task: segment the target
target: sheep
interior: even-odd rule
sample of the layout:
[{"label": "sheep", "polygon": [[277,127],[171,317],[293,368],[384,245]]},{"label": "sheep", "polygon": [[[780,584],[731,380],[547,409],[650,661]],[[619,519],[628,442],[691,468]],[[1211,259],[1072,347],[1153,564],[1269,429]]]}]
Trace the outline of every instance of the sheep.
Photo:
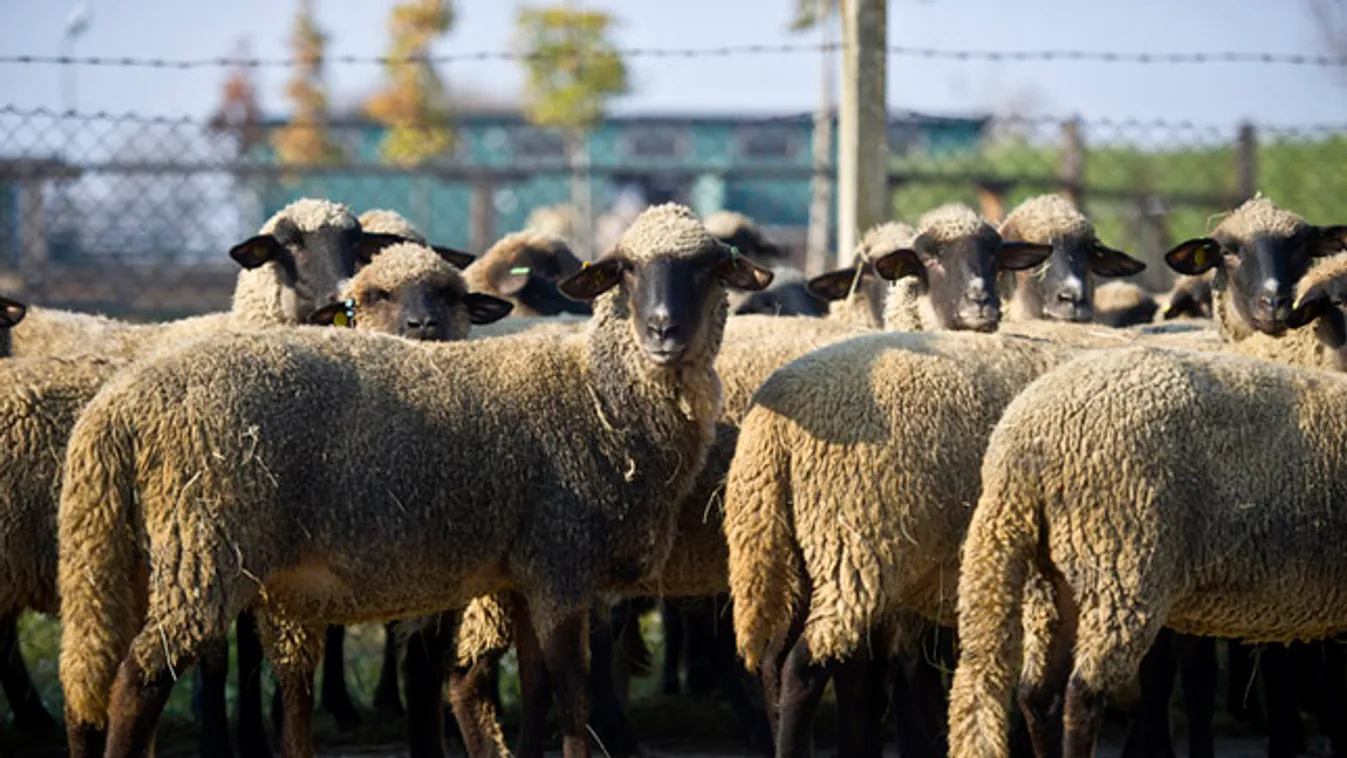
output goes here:
[{"label": "sheep", "polygon": [[[963,649],[950,704],[950,740],[954,756],[1004,756],[1010,690],[1020,655],[1020,601],[1031,566],[1050,577],[1058,617],[1047,639],[1032,640],[1045,656],[1021,687],[1021,699],[1040,708],[1025,715],[1040,726],[1039,745],[1062,743],[1067,757],[1093,754],[1104,694],[1132,674],[1162,625],[1183,633],[1277,641],[1322,638],[1347,628],[1338,546],[1347,532],[1347,519],[1329,505],[1345,496],[1340,483],[1347,468],[1340,451],[1347,417],[1347,378],[1337,373],[1287,366],[1245,356],[1139,347],[1085,356],[1042,377],[1011,403],[991,436],[982,469],[984,488],[968,531],[959,586],[960,633]],[[1308,293],[1286,318],[1291,327],[1320,305],[1320,332],[1343,347],[1343,316],[1323,289]],[[1063,693],[1063,734],[1049,725],[1049,702]]]},{"label": "sheep", "polygon": [[1201,319],[1210,319],[1212,314],[1211,275],[1189,276],[1179,276],[1164,298],[1164,306],[1160,316],[1164,321],[1182,318]]},{"label": "sheep", "polygon": [[707,215],[704,223],[708,231],[723,242],[737,248],[739,252],[760,265],[770,267],[775,263],[786,261],[789,257],[787,251],[769,239],[752,219],[741,213],[730,211],[718,211]]},{"label": "sheep", "polygon": [[1003,238],[1050,244],[1054,247],[1052,257],[1040,267],[1019,271],[1008,278],[1010,297],[1009,320],[1048,319],[1075,322],[1095,321],[1095,277],[1112,278],[1137,274],[1146,268],[1143,263],[1101,243],[1092,224],[1068,199],[1056,194],[1044,194],[1027,199],[1009,213],[999,228]]},{"label": "sheep", "polygon": [[1151,323],[1160,308],[1155,298],[1143,288],[1132,282],[1113,281],[1099,286],[1095,290],[1093,300],[1094,322],[1113,327],[1123,327]]},{"label": "sheep", "polygon": [[729,303],[731,314],[795,315],[817,315],[821,307],[803,292],[804,273],[791,264],[788,251],[769,239],[755,221],[742,213],[731,211],[717,211],[707,215],[704,222],[707,229],[712,235],[757,263],[770,268],[776,274],[772,286],[760,293],[731,293]]},{"label": "sheep", "polygon": [[21,302],[0,296],[0,358],[8,357],[11,353],[10,330],[22,321],[27,311],[27,307]]},{"label": "sheep", "polygon": [[841,715],[851,720],[852,750],[866,750],[879,716],[866,706],[883,700],[865,674],[872,658],[886,660],[914,612],[935,623],[952,621],[950,592],[956,580],[958,545],[977,491],[977,478],[957,473],[975,469],[987,437],[1000,412],[1020,388],[1079,349],[1059,343],[1013,336],[952,333],[870,335],[815,351],[777,370],[757,391],[743,423],[726,483],[724,505],[730,586],[739,651],[750,671],[761,669],[767,691],[779,693],[778,751],[807,750],[812,712],[829,675],[835,675]]},{"label": "sheep", "polygon": [[[588,605],[599,588],[657,573],[669,550],[677,504],[692,484],[713,433],[721,393],[713,366],[725,319],[725,286],[760,290],[772,275],[712,239],[689,209],[670,204],[647,209],[624,234],[614,252],[560,282],[565,295],[597,302],[584,335],[424,345],[331,329],[212,336],[136,365],[105,386],[83,412],[68,445],[60,515],[59,583],[65,611],[61,667],[72,752],[84,754],[106,724],[109,756],[144,750],[175,671],[195,658],[203,644],[223,636],[228,618],[253,605],[286,701],[285,754],[310,755],[311,679],[323,625],[413,616],[459,605],[476,596],[509,589],[521,591],[560,699],[566,753],[586,756],[583,633]],[[401,429],[395,446],[384,439],[387,428]]]},{"label": "sheep", "polygon": [[514,303],[516,315],[521,317],[552,316],[560,314],[588,314],[586,305],[566,298],[556,289],[556,281],[570,275],[580,268],[580,261],[561,237],[534,231],[520,231],[501,238],[480,258],[465,269],[465,275],[472,290],[507,299]]},{"label": "sheep", "polygon": [[297,323],[336,294],[341,280],[352,275],[359,263],[370,260],[379,249],[400,239],[393,235],[362,232],[358,221],[345,206],[318,199],[300,199],[283,208],[264,223],[257,235],[234,246],[228,255],[241,265],[230,311],[155,325],[136,325],[99,316],[33,307],[21,326],[10,330],[14,357],[97,355],[127,359],[160,345],[171,344],[196,334],[234,328],[248,328]]},{"label": "sheep", "polygon": [[910,248],[918,234],[914,228],[903,222],[886,222],[869,229],[857,245],[854,266],[825,273],[810,279],[806,289],[815,297],[829,303],[829,317],[861,326],[879,329],[884,326],[884,308],[887,293],[891,285],[875,269],[872,260],[896,250]]},{"label": "sheep", "polygon": [[[1021,270],[1039,265],[1052,253],[1052,246],[1045,242],[1025,242],[1003,237],[968,207],[958,204],[948,204],[928,212],[919,219],[912,246],[915,254],[908,262],[908,268],[891,278],[910,277],[891,286],[885,303],[884,324],[889,331],[916,331],[943,328],[994,331],[1000,322],[1001,308],[997,296],[996,279],[999,272]],[[978,257],[976,253],[989,248],[995,251],[994,258]],[[980,260],[980,268],[964,271],[975,260]]]},{"label": "sheep", "polygon": [[812,294],[801,272],[792,268],[776,268],[772,286],[745,299],[733,309],[733,315],[813,316],[820,317],[828,313],[827,304]]}]

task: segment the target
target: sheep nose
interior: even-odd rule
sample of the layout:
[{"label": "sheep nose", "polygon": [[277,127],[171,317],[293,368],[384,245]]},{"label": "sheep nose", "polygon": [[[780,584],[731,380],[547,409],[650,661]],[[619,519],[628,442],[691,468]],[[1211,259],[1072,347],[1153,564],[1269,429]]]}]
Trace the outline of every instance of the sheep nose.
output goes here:
[{"label": "sheep nose", "polygon": [[647,322],[647,333],[651,338],[662,341],[667,341],[678,337],[678,327],[667,314],[657,314],[650,317]]},{"label": "sheep nose", "polygon": [[1281,320],[1289,317],[1292,303],[1289,295],[1278,293],[1265,293],[1259,297],[1258,301],[1260,306],[1272,315],[1273,318]]}]

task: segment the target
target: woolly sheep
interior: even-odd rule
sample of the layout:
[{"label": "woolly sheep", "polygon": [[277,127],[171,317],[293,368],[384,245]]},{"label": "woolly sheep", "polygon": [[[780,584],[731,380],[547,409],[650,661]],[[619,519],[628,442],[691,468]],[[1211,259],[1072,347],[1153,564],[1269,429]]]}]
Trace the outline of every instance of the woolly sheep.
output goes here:
[{"label": "woolly sheep", "polygon": [[1276,336],[1286,331],[1296,284],[1315,258],[1331,255],[1347,247],[1347,226],[1315,226],[1259,195],[1245,202],[1222,220],[1209,236],[1183,242],[1166,254],[1167,263],[1182,275],[1199,276],[1211,271],[1212,311],[1218,325],[1227,339],[1238,340],[1256,331]]},{"label": "woolly sheep", "polygon": [[233,247],[228,254],[241,265],[230,311],[155,325],[137,325],[93,315],[33,307],[21,326],[12,330],[12,349],[15,356],[72,356],[88,354],[125,358],[199,334],[234,328],[253,328],[283,324],[297,324],[317,308],[328,303],[337,292],[341,281],[353,274],[359,261],[370,259],[381,248],[399,239],[389,235],[363,233],[357,220],[345,206],[318,199],[300,199],[277,212],[261,228],[257,235]]},{"label": "woolly sheep", "polygon": [[585,314],[589,313],[587,305],[566,298],[557,290],[556,282],[580,269],[581,263],[561,237],[533,231],[521,231],[503,237],[465,271],[467,282],[472,290],[506,299],[514,303],[516,316],[551,316],[564,313]]},{"label": "woolly sheep", "polygon": [[978,490],[977,477],[955,474],[976,469],[988,434],[1006,403],[1036,376],[1074,355],[1074,347],[1014,336],[943,333],[909,333],[866,336],[818,350],[779,369],[758,390],[743,423],[724,491],[725,533],[729,548],[729,576],[738,646],[750,670],[762,669],[765,685],[779,694],[778,750],[807,749],[812,710],[829,674],[836,674],[840,710],[860,734],[872,733],[877,714],[866,707],[883,694],[863,689],[870,660],[885,661],[899,635],[898,624],[913,612],[938,623],[951,621],[960,541]]},{"label": "woolly sheep", "polygon": [[789,264],[789,253],[767,237],[757,223],[742,213],[731,211],[715,211],[705,218],[705,226],[712,235],[758,264],[769,267],[775,275],[772,286],[758,293],[730,293],[729,307],[731,314],[794,315],[819,315],[823,305],[809,297],[805,289],[803,272]]},{"label": "woolly sheep", "polygon": [[1113,281],[1099,286],[1094,290],[1093,305],[1093,320],[1098,323],[1114,327],[1122,327],[1151,323],[1159,309],[1159,305],[1154,297],[1143,288],[1132,282]]},{"label": "woolly sheep", "polygon": [[1075,322],[1088,322],[1095,319],[1096,277],[1110,278],[1138,274],[1146,266],[1122,252],[1102,244],[1089,220],[1064,197],[1057,194],[1044,194],[1027,199],[1009,213],[1001,225],[1000,232],[1004,238],[1052,245],[1052,256],[1038,268],[1020,270],[1008,279],[1011,292],[1008,320],[1048,319]]},{"label": "woolly sheep", "polygon": [[970,329],[993,332],[1000,322],[1001,310],[996,284],[997,272],[1021,270],[1039,265],[1052,253],[1052,245],[1004,239],[972,210],[960,204],[949,204],[928,212],[919,219],[908,263],[893,279],[908,278],[891,286],[885,303],[884,324],[888,331],[915,331],[937,329]]},{"label": "woolly sheep", "polygon": [[[749,290],[766,286],[771,275],[717,243],[688,209],[669,204],[646,210],[624,234],[615,252],[561,282],[568,296],[596,300],[591,327],[570,339],[519,338],[416,346],[394,338],[332,329],[214,336],[137,365],[106,386],[86,408],[70,439],[60,513],[60,586],[65,605],[61,678],[66,690],[72,748],[80,749],[108,722],[108,752],[145,749],[148,726],[171,688],[172,676],[242,608],[255,604],[286,701],[285,744],[288,755],[309,755],[309,689],[322,625],[411,616],[457,606],[478,595],[513,588],[527,595],[531,620],[560,696],[566,753],[586,756],[583,646],[584,616],[597,589],[656,573],[668,553],[678,501],[688,490],[710,442],[721,396],[713,365],[725,318],[724,283]],[[132,579],[139,565],[150,574],[138,591]],[[382,439],[386,428],[402,429],[395,446]],[[176,452],[170,457],[148,452],[163,446]],[[146,608],[139,634],[136,608]],[[359,468],[342,462],[359,454]]]},{"label": "woolly sheep", "polygon": [[[1347,629],[1340,544],[1347,535],[1347,517],[1331,505],[1346,497],[1343,429],[1347,429],[1347,377],[1234,355],[1134,348],[1083,357],[1039,379],[1010,404],[992,435],[982,468],[984,488],[969,528],[959,586],[960,634],[963,650],[950,703],[950,738],[953,756],[1006,756],[1007,708],[1020,654],[1019,604],[1027,572],[1041,570],[1051,576],[1058,620],[1047,646],[1046,663],[1022,697],[1045,708],[1028,721],[1043,724],[1040,744],[1056,743],[1060,735],[1067,757],[1093,754],[1104,694],[1133,674],[1162,625],[1183,633],[1274,641],[1323,638]],[[1062,734],[1046,724],[1047,702],[1064,692]]]},{"label": "woolly sheep", "polygon": [[[680,530],[674,553],[660,577],[659,584],[643,591],[672,596],[696,596],[725,589],[725,542],[714,511],[707,506],[715,499],[733,456],[738,424],[753,392],[774,369],[812,349],[863,333],[846,320],[823,319],[743,317],[729,320],[722,356],[716,363],[727,393],[715,440],[693,493],[680,508]],[[887,223],[869,231],[861,243],[867,267],[886,279],[911,272],[938,285],[924,288],[919,297],[924,309],[935,314],[957,313],[970,279],[997,266],[1034,265],[1049,253],[1048,246],[1001,242],[995,232],[972,216],[973,224],[957,209],[947,208],[922,219],[926,236],[915,239],[906,225]],[[489,744],[500,735],[489,709],[470,696],[474,678],[470,675],[456,694],[451,683],[451,701],[474,720],[490,719],[492,723],[470,728],[459,723],[470,743]],[[495,649],[459,649],[460,663],[471,663],[483,657],[500,657],[509,638],[509,630],[473,630],[467,633],[468,639],[488,641]],[[509,617],[504,611],[469,608],[467,627],[475,627],[474,618],[497,620]],[[936,315],[934,325],[965,329],[968,323],[982,328],[984,322]],[[833,292],[849,286],[855,275],[849,270],[832,275],[826,285]]]},{"label": "woolly sheep", "polygon": [[429,248],[451,265],[463,271],[476,260],[474,255],[448,246],[433,245],[404,217],[394,211],[386,209],[371,209],[361,214],[359,220],[362,230],[367,233],[382,234],[419,244]]},{"label": "woolly sheep", "polygon": [[910,225],[900,222],[887,222],[868,229],[856,246],[854,266],[825,273],[811,279],[806,287],[813,296],[829,303],[829,318],[860,326],[878,329],[884,327],[884,308],[890,282],[875,269],[874,261],[897,251],[911,248],[918,232]]},{"label": "woolly sheep", "polygon": [[732,315],[810,316],[815,317],[825,316],[828,312],[827,304],[810,293],[806,280],[798,269],[777,267],[773,269],[775,277],[771,286],[764,290],[753,293],[733,308]]},{"label": "woolly sheep", "polygon": [[755,221],[741,213],[730,211],[717,211],[708,215],[704,223],[709,233],[726,244],[734,246],[740,253],[761,266],[770,266],[788,258],[788,252],[768,238]]},{"label": "woolly sheep", "polygon": [[1211,274],[1200,276],[1180,276],[1163,299],[1163,309],[1160,316],[1164,321],[1182,318],[1199,319],[1211,319],[1212,313]]}]

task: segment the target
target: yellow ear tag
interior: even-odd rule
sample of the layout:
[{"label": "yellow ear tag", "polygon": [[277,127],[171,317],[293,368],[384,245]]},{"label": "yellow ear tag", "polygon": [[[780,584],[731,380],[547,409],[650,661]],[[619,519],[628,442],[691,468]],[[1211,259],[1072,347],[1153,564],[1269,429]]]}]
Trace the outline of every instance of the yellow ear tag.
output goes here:
[{"label": "yellow ear tag", "polygon": [[333,319],[333,324],[339,327],[347,327],[349,324],[349,319],[346,313],[344,311],[336,313]]},{"label": "yellow ear tag", "polygon": [[355,328],[355,301],[349,298],[343,301],[344,309],[336,314],[333,319],[333,324],[340,327]]}]

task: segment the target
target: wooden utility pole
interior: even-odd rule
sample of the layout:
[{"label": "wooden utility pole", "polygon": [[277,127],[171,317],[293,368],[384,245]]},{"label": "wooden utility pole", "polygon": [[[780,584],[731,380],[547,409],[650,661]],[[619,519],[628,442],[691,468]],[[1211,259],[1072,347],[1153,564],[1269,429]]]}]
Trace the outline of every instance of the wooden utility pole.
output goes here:
[{"label": "wooden utility pole", "polygon": [[1237,178],[1240,203],[1252,197],[1258,192],[1257,180],[1257,140],[1255,128],[1251,123],[1244,123],[1239,128],[1237,150]]},{"label": "wooden utility pole", "polygon": [[805,271],[811,277],[827,271],[832,263],[830,245],[831,240],[832,188],[835,177],[832,173],[833,123],[835,104],[834,90],[835,52],[832,48],[834,40],[831,0],[815,0],[816,11],[822,31],[823,50],[820,61],[820,100],[813,119],[811,198],[806,248]]},{"label": "wooden utility pole", "polygon": [[886,40],[886,0],[841,0],[843,55],[839,120],[838,207],[838,256],[841,267],[851,264],[857,239],[866,229],[889,218],[887,173]]}]

